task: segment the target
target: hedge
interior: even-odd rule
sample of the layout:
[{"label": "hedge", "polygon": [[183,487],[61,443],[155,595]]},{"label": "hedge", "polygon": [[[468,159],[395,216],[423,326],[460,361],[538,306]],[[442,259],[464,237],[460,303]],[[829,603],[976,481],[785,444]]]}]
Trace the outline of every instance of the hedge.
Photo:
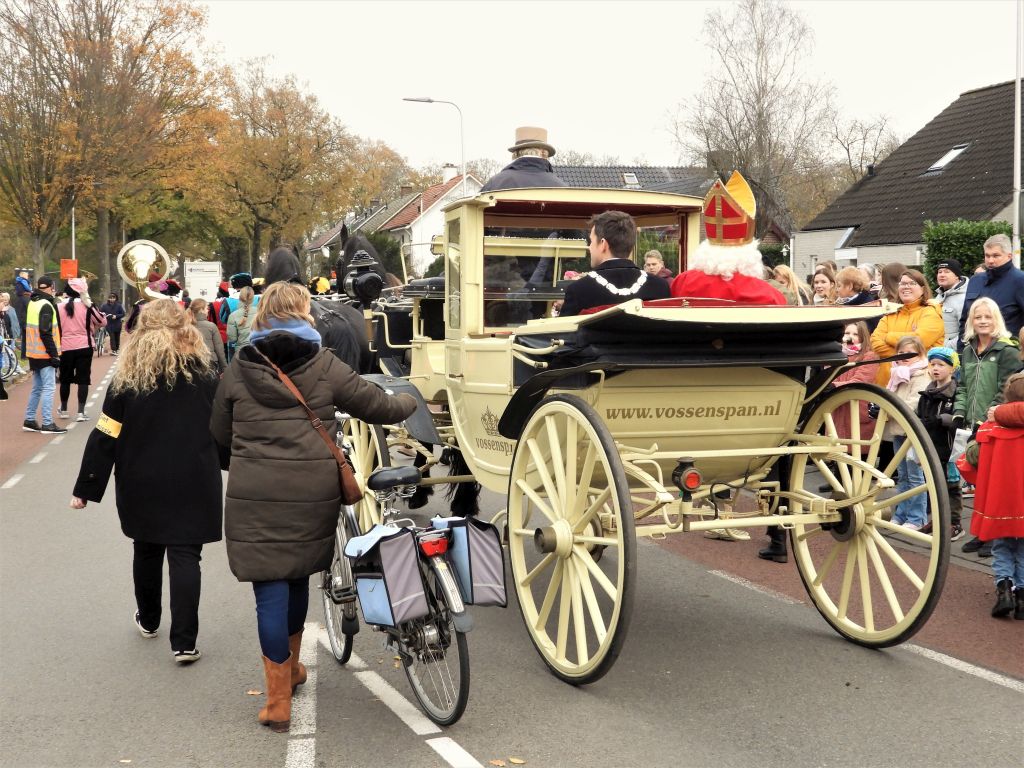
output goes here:
[{"label": "hedge", "polygon": [[935,280],[936,264],[954,257],[961,263],[965,276],[970,276],[978,265],[983,263],[983,244],[990,236],[1001,233],[1012,236],[1012,224],[1000,221],[972,221],[961,219],[948,222],[938,222],[926,221],[923,232],[923,240],[927,248],[924,264],[924,273],[931,286],[936,286]]},{"label": "hedge", "polygon": [[768,264],[772,267],[782,264],[788,265],[787,257],[783,255],[783,243],[765,244],[761,243],[758,247],[762,257],[762,261]]}]

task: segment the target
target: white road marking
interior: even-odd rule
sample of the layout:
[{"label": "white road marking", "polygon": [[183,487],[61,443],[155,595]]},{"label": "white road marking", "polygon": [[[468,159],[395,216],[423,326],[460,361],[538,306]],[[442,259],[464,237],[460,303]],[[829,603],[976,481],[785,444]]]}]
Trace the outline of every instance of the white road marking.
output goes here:
[{"label": "white road marking", "polygon": [[48,453],[44,451],[39,453],[32,457],[29,461],[30,464],[37,464],[44,460]]},{"label": "white road marking", "polygon": [[64,439],[65,435],[60,435],[51,439],[50,444],[53,445],[57,445],[61,443]]},{"label": "white road marking", "polygon": [[67,425],[66,429],[70,431],[76,427],[78,422],[72,422]]},{"label": "white road marking", "polygon": [[482,764],[452,739],[448,737],[426,739],[426,743],[430,746],[450,765],[454,768],[483,768]]},{"label": "white road marking", "polygon": [[14,487],[24,476],[24,474],[16,474],[7,480],[0,488],[6,490]]},{"label": "white road marking", "polygon": [[315,737],[308,736],[300,738],[292,738],[288,741],[285,765],[285,768],[313,768],[316,764],[316,744]]},{"label": "white road marking", "polygon": [[796,600],[786,595],[771,589],[754,583],[746,579],[723,571],[716,570],[712,570],[708,572],[727,580],[790,605],[797,605],[802,604],[802,601]]},{"label": "white road marking", "polygon": [[913,644],[900,645],[899,648],[924,657],[965,673],[1013,690],[1019,693],[1024,693],[1024,681],[1017,680],[936,651]]},{"label": "white road marking", "polygon": [[354,672],[356,678],[379,699],[417,735],[425,735],[442,732],[440,728],[428,719],[383,678],[375,672],[371,671]]}]

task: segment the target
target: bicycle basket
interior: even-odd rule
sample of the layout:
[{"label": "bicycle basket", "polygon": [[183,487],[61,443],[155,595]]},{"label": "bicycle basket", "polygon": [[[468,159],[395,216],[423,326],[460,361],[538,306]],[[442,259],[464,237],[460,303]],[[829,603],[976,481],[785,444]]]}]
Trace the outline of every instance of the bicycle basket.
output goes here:
[{"label": "bicycle basket", "polygon": [[507,597],[503,551],[498,530],[495,526],[471,517],[438,518],[431,519],[431,526],[436,529],[449,529],[453,532],[448,554],[463,601],[467,604],[507,607]]},{"label": "bicycle basket", "polygon": [[356,588],[363,617],[367,623],[394,627],[409,621],[428,615],[429,611],[422,575],[419,565],[416,541],[412,530],[375,525],[367,534],[349,540],[345,548],[345,554],[351,561]]}]

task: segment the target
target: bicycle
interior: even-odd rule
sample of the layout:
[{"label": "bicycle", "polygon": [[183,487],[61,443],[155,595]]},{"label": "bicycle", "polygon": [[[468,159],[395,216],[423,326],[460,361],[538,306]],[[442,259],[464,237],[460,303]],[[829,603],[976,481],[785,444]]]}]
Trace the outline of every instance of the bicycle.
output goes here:
[{"label": "bicycle", "polygon": [[[452,725],[462,716],[468,701],[470,678],[467,633],[473,626],[446,555],[452,535],[448,529],[420,528],[410,519],[396,519],[395,499],[411,497],[421,476],[418,468],[401,466],[378,469],[368,477],[367,485],[381,506],[384,533],[391,534],[410,528],[414,537],[417,563],[424,587],[427,615],[392,626],[368,622],[373,629],[384,633],[384,647],[394,652],[400,660],[417,701],[429,719],[441,726]],[[330,569],[321,575],[326,628],[333,656],[342,665],[350,660],[354,635],[359,631],[357,575],[345,553],[350,540],[361,534],[354,507],[342,506],[336,533],[335,554]]]},{"label": "bicycle", "polygon": [[0,379],[5,382],[9,381],[15,377],[21,369],[20,368],[19,356],[13,339],[9,338],[6,335],[2,337],[2,342],[0,352]]},{"label": "bicycle", "polygon": [[97,329],[95,336],[95,348],[97,356],[104,356],[104,347],[108,333],[105,326],[102,326]]}]

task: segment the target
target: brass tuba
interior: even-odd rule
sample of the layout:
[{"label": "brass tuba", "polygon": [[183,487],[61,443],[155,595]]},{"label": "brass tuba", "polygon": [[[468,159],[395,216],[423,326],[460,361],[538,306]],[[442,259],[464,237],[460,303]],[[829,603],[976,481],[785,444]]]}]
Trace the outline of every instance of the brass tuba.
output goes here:
[{"label": "brass tuba", "polygon": [[140,296],[147,300],[162,299],[167,297],[149,287],[149,283],[165,279],[170,271],[171,264],[166,250],[158,243],[148,240],[136,240],[125,244],[118,254],[116,262],[118,272],[124,280],[134,285]]}]

